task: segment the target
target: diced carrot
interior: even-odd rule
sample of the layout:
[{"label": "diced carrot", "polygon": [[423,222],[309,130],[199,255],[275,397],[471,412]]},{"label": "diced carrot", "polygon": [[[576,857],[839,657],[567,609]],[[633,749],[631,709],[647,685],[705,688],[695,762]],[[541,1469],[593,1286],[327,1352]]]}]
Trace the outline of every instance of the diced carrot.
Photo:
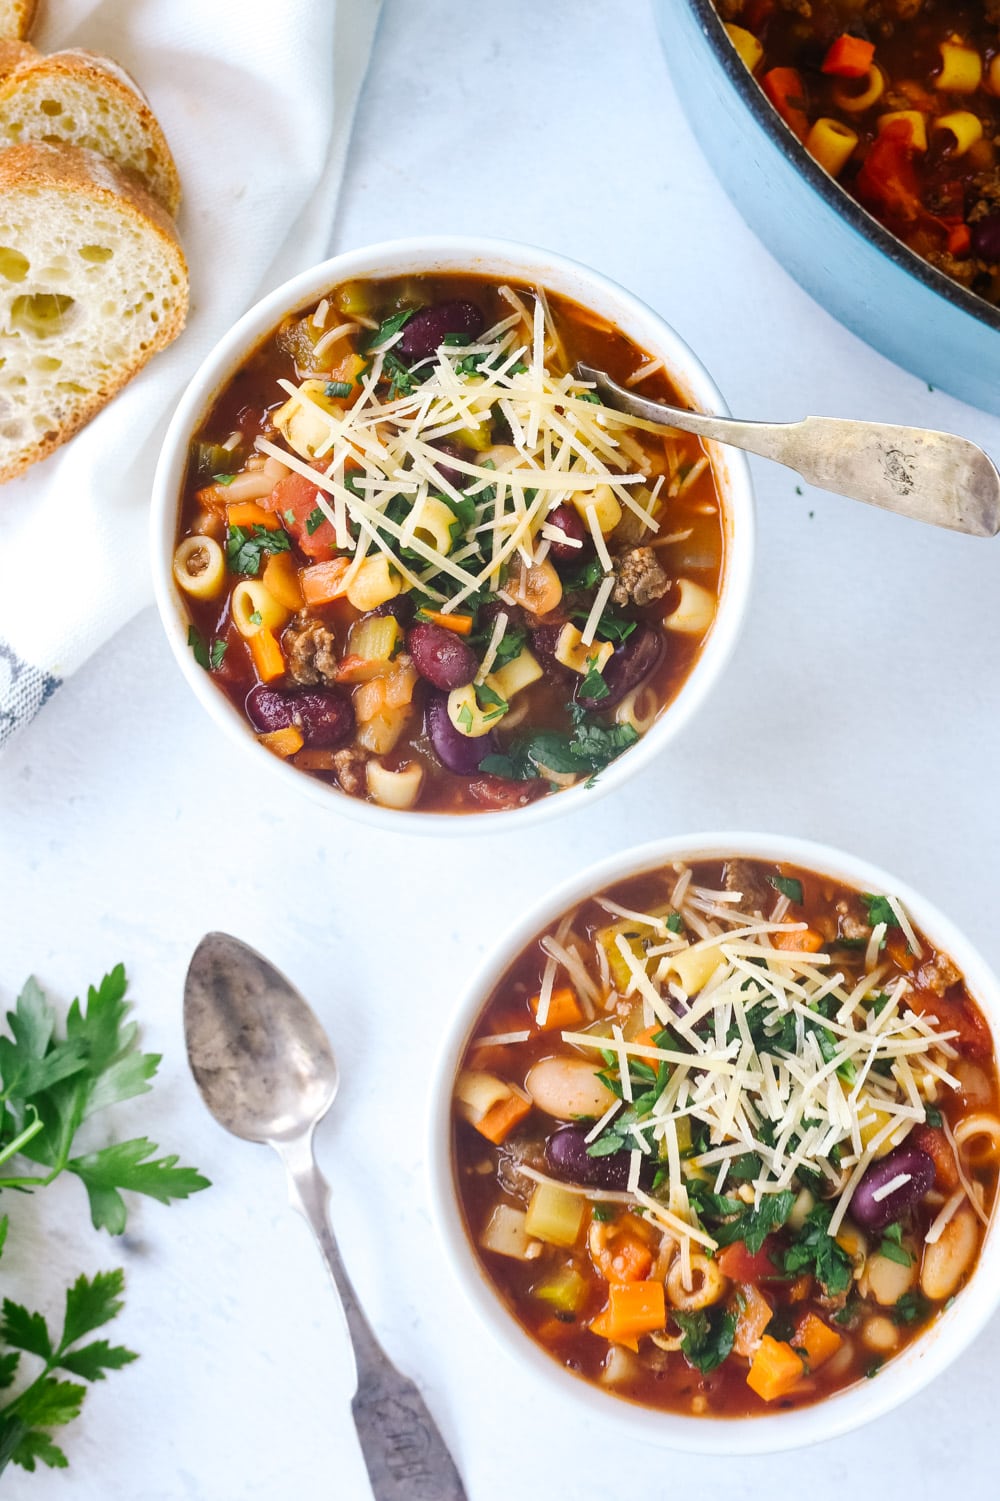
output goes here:
[{"label": "diced carrot", "polygon": [[[539,1024],[542,1030],[570,1029],[583,1022],[584,1014],[575,993],[571,987],[563,986],[552,990],[547,1015],[544,1024]],[[532,996],[529,1003],[537,1021],[541,997],[540,993]]]},{"label": "diced carrot", "polygon": [[591,1325],[591,1329],[613,1342],[636,1348],[635,1342],[643,1335],[663,1329],[666,1319],[666,1308],[664,1284],[657,1280],[610,1283],[608,1307]]},{"label": "diced carrot", "polygon": [[734,1337],[734,1348],[737,1354],[752,1358],[773,1315],[772,1306],[756,1286],[748,1282],[740,1285],[737,1294],[737,1319]]},{"label": "diced carrot", "polygon": [[227,494],[227,488],[218,484],[212,484],[199,489],[196,493],[196,499],[202,508],[213,513],[221,518],[225,518],[228,509]]},{"label": "diced carrot", "polygon": [[[639,1032],[631,1041],[635,1044],[652,1047],[657,1046],[655,1039],[663,1030],[661,1023],[655,1023]],[[650,1058],[639,1058],[640,1061],[655,1069],[657,1065],[657,1060]]]},{"label": "diced carrot", "polygon": [[943,1131],[923,1124],[914,1128],[907,1139],[907,1144],[924,1151],[934,1160],[935,1170],[935,1187],[945,1193],[951,1193],[958,1187],[960,1179],[953,1151]]},{"label": "diced carrot", "polygon": [[788,1342],[776,1340],[771,1336],[765,1334],[753,1358],[747,1377],[747,1385],[767,1403],[790,1393],[802,1378],[805,1372],[804,1362]]},{"label": "diced carrot", "polygon": [[356,353],[351,352],[344,355],[337,365],[333,366],[329,371],[324,373],[328,382],[338,382],[351,386],[348,394],[331,395],[330,399],[343,406],[350,407],[360,398],[363,389],[358,378],[366,369],[369,362]]},{"label": "diced carrot", "polygon": [[788,1285],[787,1292],[788,1300],[793,1303],[802,1302],[809,1296],[812,1285],[812,1278],[808,1273],[804,1273]]},{"label": "diced carrot", "polygon": [[351,561],[346,557],[336,557],[327,562],[317,563],[304,568],[300,572],[299,577],[303,598],[306,604],[319,605],[331,602],[343,595],[343,580]]},{"label": "diced carrot", "polygon": [[645,1281],[653,1265],[653,1252],[640,1230],[641,1222],[636,1220],[634,1216],[627,1215],[610,1228],[603,1244],[596,1250],[592,1249],[592,1258],[598,1270],[609,1283],[620,1284]]},{"label": "diced carrot", "polygon": [[724,1276],[736,1282],[756,1284],[768,1278],[776,1278],[781,1275],[770,1258],[770,1251],[774,1241],[768,1238],[757,1253],[750,1253],[744,1241],[735,1241],[718,1252],[715,1258],[716,1264]]},{"label": "diced carrot", "polygon": [[544,1319],[535,1329],[535,1334],[543,1346],[566,1339],[568,1335],[576,1335],[577,1327],[571,1322],[565,1322],[554,1316]]},{"label": "diced carrot", "polygon": [[255,666],[260,680],[265,683],[269,682],[283,675],[286,669],[285,659],[280,645],[274,633],[266,627],[262,627],[248,639]]},{"label": "diced carrot", "polygon": [[243,501],[227,506],[227,519],[230,526],[247,528],[258,526],[271,530],[279,530],[281,525],[279,517],[254,501]]},{"label": "diced carrot", "polygon": [[808,928],[797,931],[780,931],[772,934],[772,943],[776,949],[803,952],[817,952],[822,949],[824,942],[822,935],[814,929]]},{"label": "diced carrot", "polygon": [[761,79],[762,88],[775,108],[799,139],[803,141],[810,127],[806,110],[806,97],[803,82],[797,69],[786,67],[777,67],[769,70]]},{"label": "diced carrot", "polygon": [[608,1341],[623,1345],[638,1354],[638,1339],[634,1337],[626,1337],[613,1331],[610,1308],[606,1308],[589,1323],[590,1331]]},{"label": "diced carrot", "polygon": [[821,66],[822,73],[856,79],[864,77],[870,70],[875,54],[875,44],[845,33],[836,39],[829,48]]},{"label": "diced carrot", "polygon": [[261,743],[274,753],[283,758],[287,758],[295,754],[302,749],[304,739],[302,731],[296,725],[290,725],[274,731],[261,734],[258,738]]},{"label": "diced carrot", "polygon": [[434,624],[460,635],[470,635],[473,625],[473,616],[456,613],[444,613],[426,609],[421,609],[418,613],[418,618],[423,621]]},{"label": "diced carrot", "polygon": [[806,1352],[810,1371],[816,1370],[837,1353],[843,1342],[842,1336],[830,1328],[816,1313],[808,1312],[797,1326],[794,1337],[794,1346]]},{"label": "diced carrot", "polygon": [[532,1107],[532,1102],[528,1097],[512,1086],[510,1096],[494,1104],[475,1125],[476,1130],[495,1145],[500,1145],[510,1133],[528,1114]]},{"label": "diced carrot", "polygon": [[304,602],[298,576],[298,568],[290,551],[283,551],[269,555],[262,574],[262,581],[267,591],[287,609],[294,612],[300,609]]}]

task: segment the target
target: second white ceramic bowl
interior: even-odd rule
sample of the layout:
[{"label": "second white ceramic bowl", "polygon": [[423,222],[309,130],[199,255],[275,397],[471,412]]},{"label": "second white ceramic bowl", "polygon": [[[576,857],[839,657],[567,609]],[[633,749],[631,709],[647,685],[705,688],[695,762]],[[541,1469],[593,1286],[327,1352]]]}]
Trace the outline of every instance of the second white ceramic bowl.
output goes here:
[{"label": "second white ceramic bowl", "polygon": [[338,284],[349,279],[460,272],[535,284],[580,303],[618,327],[642,349],[663,360],[669,378],[687,403],[699,411],[726,413],[719,391],[691,349],[655,311],[605,276],[578,263],[543,250],[504,241],[449,237],[422,237],[386,243],[347,252],[309,269],[271,292],[242,317],[208,355],[182,397],[165,437],[154,481],[151,524],[152,567],[157,604],[167,636],[183,675],[213,720],[252,757],[274,786],[309,795],[323,805],[384,829],[434,835],[518,829],[588,805],[648,764],[689,720],[717,680],[737,639],[750,588],[754,543],[753,495],[748,465],[742,453],[707,444],[723,505],[726,557],[716,621],[678,695],[644,737],[602,773],[593,789],[579,785],[516,810],[459,815],[392,811],[350,796],[286,763],[261,746],[251,726],[194,659],[187,641],[189,618],[172,573],[180,501],[191,441],[218,394],[251,354],[288,314],[307,309]]},{"label": "second white ceramic bowl", "polygon": [[858,1383],[811,1406],[747,1418],[701,1418],[646,1408],[604,1391],[567,1371],[523,1330],[485,1275],[469,1241],[455,1186],[452,1152],[452,1094],[459,1063],[486,1000],[511,963],[531,941],[577,903],[616,882],[681,859],[686,862],[742,856],[769,862],[786,862],[823,873],[858,889],[898,895],[918,930],[958,965],[990,1028],[996,1052],[1000,1029],[1000,984],[976,949],[933,905],[894,876],[860,859],[818,843],[762,834],[722,833],[673,837],[613,857],[573,877],[526,914],[486,960],[471,981],[443,1043],[440,1066],[433,1088],[428,1161],[432,1206],[454,1276],[481,1319],[525,1377],[537,1386],[540,1409],[555,1392],[578,1407],[580,1419],[625,1439],[630,1437],[680,1450],[722,1455],[761,1454],[834,1438],[890,1411],[942,1372],[977,1335],[1000,1304],[1000,1241],[995,1212],[975,1270],[968,1284],[925,1333],[887,1362],[874,1380]]}]

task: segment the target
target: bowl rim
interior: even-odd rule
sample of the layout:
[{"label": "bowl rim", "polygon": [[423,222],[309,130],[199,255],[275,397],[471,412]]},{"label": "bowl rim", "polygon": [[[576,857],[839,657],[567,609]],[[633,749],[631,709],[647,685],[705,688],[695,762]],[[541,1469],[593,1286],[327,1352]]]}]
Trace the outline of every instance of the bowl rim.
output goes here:
[{"label": "bowl rim", "polygon": [[1000,331],[1000,308],[966,288],[920,256],[882,224],[819,165],[776,110],[737,53],[712,0],[687,0],[730,83],[758,124],[822,199],[852,227],[905,272],[963,312],[972,316],[987,327]]},{"label": "bowl rim", "polygon": [[615,882],[677,859],[746,858],[790,862],[831,875],[857,888],[897,894],[918,928],[955,961],[990,1027],[996,1053],[1000,1054],[1000,982],[977,949],[933,903],[891,873],[865,859],[817,841],[774,834],[726,831],[670,836],[619,852],[564,880],[519,917],[478,966],[456,1007],[443,1037],[431,1094],[427,1159],[431,1210],[450,1270],[477,1313],[507,1354],[553,1395],[578,1404],[581,1416],[608,1423],[628,1437],[684,1452],[752,1455],[796,1448],[844,1435],[887,1413],[922,1389],[970,1344],[1000,1304],[1000,1242],[997,1198],[973,1276],[950,1308],[943,1309],[927,1331],[888,1362],[875,1381],[860,1381],[813,1406],[746,1418],[700,1418],[648,1408],[606,1392],[566,1370],[528,1335],[489,1282],[469,1243],[454,1184],[451,1144],[451,1097],[458,1064],[487,994],[525,944],[577,902]]},{"label": "bowl rim", "polygon": [[502,266],[501,272],[528,281],[539,280],[557,292],[576,285],[581,303],[592,296],[615,307],[615,322],[644,348],[663,356],[672,377],[695,407],[728,416],[728,409],[710,374],[688,344],[660,314],[609,276],[569,257],[527,244],[494,238],[442,234],[383,241],[337,254],[300,272],[259,299],[209,351],[187,385],[175,409],[161,447],[153,483],[149,535],[155,598],[162,625],[184,678],[216,724],[277,777],[326,808],[380,828],[415,835],[473,835],[485,830],[511,832],[588,806],[648,764],[708,698],[736,646],[749,598],[755,547],[754,495],[749,465],[743,452],[708,444],[723,503],[725,538],[721,590],[715,621],[677,695],[646,734],[602,773],[592,789],[581,784],[517,809],[456,814],[387,809],[352,796],[289,765],[263,747],[243,717],[194,659],[186,638],[190,624],[170,568],[176,541],[177,510],[191,434],[219,392],[247,357],[287,313],[306,307],[332,286],[352,276],[387,276],[428,267],[444,271]]}]

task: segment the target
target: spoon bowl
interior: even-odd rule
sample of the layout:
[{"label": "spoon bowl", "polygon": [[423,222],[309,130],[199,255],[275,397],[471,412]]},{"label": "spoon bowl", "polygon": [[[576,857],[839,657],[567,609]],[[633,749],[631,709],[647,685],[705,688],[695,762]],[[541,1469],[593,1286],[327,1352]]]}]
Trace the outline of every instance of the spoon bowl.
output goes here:
[{"label": "spoon bowl", "polygon": [[298,1138],[326,1115],[337,1093],[340,1073],[326,1033],[299,991],[263,956],[230,935],[214,931],[203,938],[192,957],[185,988],[184,1021],[189,1063],[205,1103],[220,1125],[240,1138],[261,1144]]}]

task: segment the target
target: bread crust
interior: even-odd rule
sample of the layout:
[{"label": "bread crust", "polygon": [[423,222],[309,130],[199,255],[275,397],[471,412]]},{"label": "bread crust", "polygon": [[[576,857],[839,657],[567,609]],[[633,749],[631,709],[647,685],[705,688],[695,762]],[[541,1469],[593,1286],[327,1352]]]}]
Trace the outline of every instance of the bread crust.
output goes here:
[{"label": "bread crust", "polygon": [[0,484],[20,473],[53,451],[89,422],[155,354],[172,342],[183,331],[188,307],[188,268],[174,224],[164,207],[129,174],[124,173],[96,152],[75,146],[23,143],[0,151],[0,200],[8,195],[32,196],[53,193],[86,199],[99,208],[112,211],[140,223],[140,227],[156,236],[162,253],[178,277],[177,302],[152,333],[147,349],[118,370],[98,393],[82,403],[57,432],[47,434],[0,464]]},{"label": "bread crust", "polygon": [[97,95],[103,93],[112,96],[120,108],[133,116],[138,130],[148,138],[162,184],[162,193],[156,192],[156,184],[147,173],[137,172],[147,190],[162,201],[169,214],[176,216],[180,205],[181,189],[177,168],[164,133],[142,89],[127,71],[111,58],[81,49],[68,49],[44,56],[27,44],[11,44],[23,48],[24,56],[12,58],[5,68],[3,47],[0,43],[0,116],[8,101],[13,100],[26,83],[51,79],[56,86],[61,78],[74,80],[90,88]]},{"label": "bread crust", "polygon": [[23,39],[27,36],[34,21],[37,7],[37,0],[10,0],[9,7],[11,14],[11,29],[4,34],[13,40]]}]

